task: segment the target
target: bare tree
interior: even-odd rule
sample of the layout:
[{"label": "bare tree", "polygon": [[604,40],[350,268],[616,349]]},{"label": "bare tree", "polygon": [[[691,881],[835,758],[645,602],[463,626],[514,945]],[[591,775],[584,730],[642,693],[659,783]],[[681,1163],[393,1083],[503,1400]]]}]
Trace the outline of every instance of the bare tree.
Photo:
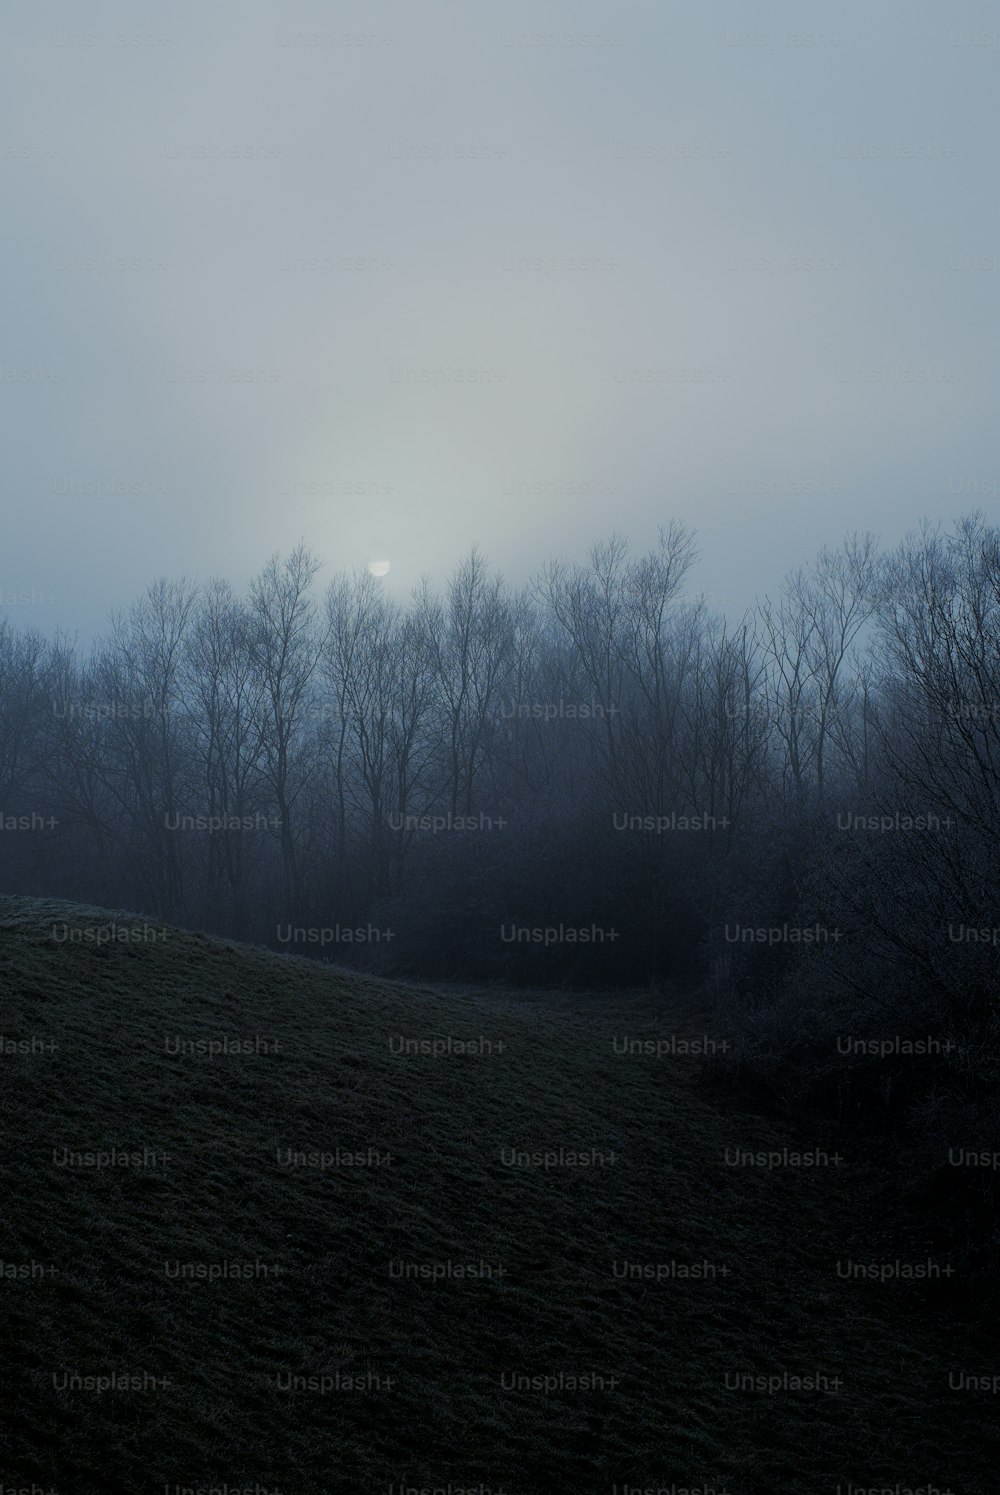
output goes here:
[{"label": "bare tree", "polygon": [[450,580],[444,605],[437,602],[425,587],[420,599],[420,623],[434,667],[438,704],[443,720],[448,776],[448,801],[452,815],[472,813],[478,776],[488,753],[492,717],[500,708],[512,666],[515,612],[509,592],[501,578],[493,575],[475,547]]},{"label": "bare tree", "polygon": [[183,903],[183,865],[175,828],[185,790],[186,751],[182,689],[182,654],[184,637],[195,605],[198,590],[184,578],[172,583],[161,577],[127,613],[112,616],[110,638],[100,654],[95,680],[102,697],[98,708],[107,720],[108,783],[134,824],[132,846],[136,886],[149,886],[159,914],[179,911]]},{"label": "bare tree", "polygon": [[[236,598],[228,581],[214,580],[205,587],[189,636],[185,653],[185,676],[193,738],[199,766],[194,782],[199,809],[226,826],[239,826],[265,803],[262,788],[264,743],[266,726],[264,678],[255,665],[250,646],[250,619],[246,605]],[[247,864],[247,834],[227,832],[208,837],[206,877],[208,898],[213,909],[220,911],[227,907],[226,899],[241,899]],[[233,916],[241,919],[241,908],[236,907]]]},{"label": "bare tree", "polygon": [[263,695],[267,726],[263,742],[264,774],[276,813],[286,909],[293,917],[301,902],[302,890],[294,818],[295,807],[305,785],[314,750],[314,740],[305,731],[313,701],[314,673],[324,645],[310,588],[322,564],[301,543],[283,563],[276,553],[250,585],[248,646]]}]

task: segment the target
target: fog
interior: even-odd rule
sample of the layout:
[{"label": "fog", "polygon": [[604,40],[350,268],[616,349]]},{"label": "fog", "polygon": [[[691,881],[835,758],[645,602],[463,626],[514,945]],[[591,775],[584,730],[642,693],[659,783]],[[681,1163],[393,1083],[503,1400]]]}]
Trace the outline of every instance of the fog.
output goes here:
[{"label": "fog", "polygon": [[997,10],[985,4],[577,3],[15,0],[0,15],[0,484],[0,1197],[0,1350],[8,1428],[0,1438],[0,1495],[549,1495],[988,1495],[996,1490],[1000,1228],[1000,463],[997,452]]},{"label": "fog", "polygon": [[0,252],[7,311],[2,349],[4,599],[33,594],[31,624],[93,633],[157,573],[249,578],[272,551],[304,539],[333,571],[389,558],[388,589],[402,600],[424,571],[440,581],[474,541],[516,584],[551,553],[577,559],[614,525],[644,548],[671,517],[696,525],[703,547],[696,583],[737,614],[803,556],[861,526],[894,543],[912,518],[960,514],[995,499],[1000,481],[988,381],[994,361],[997,248],[991,100],[998,63],[988,7],[889,4],[811,9],[776,3],[755,18],[738,5],[360,6],[39,4],[5,11],[0,137],[5,226]]}]

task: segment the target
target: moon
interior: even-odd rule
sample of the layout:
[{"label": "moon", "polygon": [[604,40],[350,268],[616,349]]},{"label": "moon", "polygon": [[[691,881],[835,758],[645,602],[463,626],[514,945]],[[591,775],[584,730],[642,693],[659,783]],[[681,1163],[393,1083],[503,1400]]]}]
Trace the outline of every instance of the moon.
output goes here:
[{"label": "moon", "polygon": [[390,562],[387,560],[373,560],[368,565],[368,570],[373,576],[382,577],[386,575],[390,569]]}]

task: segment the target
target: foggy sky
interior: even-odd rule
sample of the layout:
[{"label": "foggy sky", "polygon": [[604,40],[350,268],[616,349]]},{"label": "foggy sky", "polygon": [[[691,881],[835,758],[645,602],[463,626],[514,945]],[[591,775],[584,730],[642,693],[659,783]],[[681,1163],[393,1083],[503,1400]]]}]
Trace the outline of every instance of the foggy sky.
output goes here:
[{"label": "foggy sky", "polygon": [[402,599],[425,571],[440,581],[474,541],[516,583],[555,553],[575,559],[615,528],[644,549],[672,516],[698,527],[703,557],[691,582],[738,612],[826,541],[869,527],[892,543],[920,517],[1000,510],[994,375],[1000,278],[996,156],[1000,21],[990,5],[640,3],[273,5],[207,0],[146,4],[20,2],[0,17],[2,559],[0,616],[89,635],[160,573],[245,582],[272,552],[305,539],[333,571],[390,559],[387,587]]}]

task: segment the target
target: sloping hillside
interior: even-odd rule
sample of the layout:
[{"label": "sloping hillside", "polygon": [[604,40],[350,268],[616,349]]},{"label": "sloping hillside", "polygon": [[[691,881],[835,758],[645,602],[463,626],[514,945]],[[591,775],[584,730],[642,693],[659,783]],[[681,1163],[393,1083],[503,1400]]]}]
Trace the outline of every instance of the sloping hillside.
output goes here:
[{"label": "sloping hillside", "polygon": [[[651,1486],[801,1494],[855,1487],[936,1485],[960,1495],[986,1495],[997,1460],[996,1395],[953,1380],[997,1373],[994,1325],[962,1319],[946,1295],[907,1280],[846,1280],[836,1263],[885,1261],[885,1226],[857,1162],[792,1167],[782,1150],[815,1148],[823,1139],[788,1137],[696,1085],[700,1060],[680,1053],[615,1053],[616,1039],[690,1039],[705,1028],[650,997],[508,997],[404,987],[152,925],[126,914],[0,898],[2,1097],[3,1420],[0,1481],[73,1495],[229,1484],[297,1494],[430,1488],[584,1492]],[[734,1150],[782,1152],[781,1166],[733,1165]],[[81,1377],[136,1377],[101,1390]],[[762,1390],[740,1376],[780,1377]]]}]

